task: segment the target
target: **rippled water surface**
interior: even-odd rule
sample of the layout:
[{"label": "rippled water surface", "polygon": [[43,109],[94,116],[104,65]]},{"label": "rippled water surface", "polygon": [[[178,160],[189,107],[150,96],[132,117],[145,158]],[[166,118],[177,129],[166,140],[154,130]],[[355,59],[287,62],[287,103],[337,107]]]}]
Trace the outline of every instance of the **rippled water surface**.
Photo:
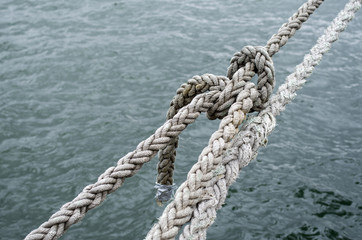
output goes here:
[{"label": "rippled water surface", "polygon": [[[269,0],[185,1],[43,1],[3,1],[0,7],[0,239],[21,239],[47,219],[66,202],[71,200],[87,185],[96,181],[98,176],[163,124],[169,103],[179,86],[194,75],[206,73],[225,74],[231,55],[246,45],[263,45],[296,10],[305,1]],[[238,180],[231,188],[225,205],[218,213],[218,217],[208,232],[208,239],[361,239],[362,233],[362,43],[362,11],[356,17],[325,57],[294,101],[278,119],[278,126],[269,138],[268,146],[261,149],[257,159],[243,169]],[[147,164],[121,188],[109,196],[101,206],[89,212],[83,220],[69,229],[62,239],[142,239],[163,211],[153,200],[157,158]],[[273,57],[278,85],[291,73],[346,1],[330,0],[324,3],[278,54]],[[203,115],[196,123],[188,127],[181,135],[175,174],[176,183],[181,184],[213,131],[217,129],[219,120],[210,121]]]}]

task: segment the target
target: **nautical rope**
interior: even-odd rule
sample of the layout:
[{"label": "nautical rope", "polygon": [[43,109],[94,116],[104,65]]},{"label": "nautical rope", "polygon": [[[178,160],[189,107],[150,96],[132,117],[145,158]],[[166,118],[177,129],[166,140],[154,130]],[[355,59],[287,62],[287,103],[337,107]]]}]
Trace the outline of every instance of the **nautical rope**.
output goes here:
[{"label": "nautical rope", "polygon": [[206,239],[206,230],[214,221],[216,217],[216,210],[220,209],[225,200],[230,185],[235,181],[239,174],[240,170],[256,157],[259,146],[264,145],[267,141],[267,136],[272,132],[276,125],[275,116],[279,115],[285,108],[286,104],[290,103],[296,95],[296,91],[302,88],[308,77],[312,74],[314,67],[318,65],[322,59],[323,55],[331,49],[331,44],[338,39],[340,33],[345,30],[347,26],[361,6],[362,0],[351,0],[332,22],[321,37],[320,36],[315,45],[305,57],[302,63],[296,66],[296,70],[286,78],[285,83],[280,86],[277,92],[264,106],[264,110],[259,113],[257,117],[250,119],[252,120],[243,125],[241,130],[234,140],[230,149],[228,149],[222,160],[223,166],[223,173],[213,185],[208,187],[208,192],[209,198],[201,201],[194,210],[192,214],[191,222],[183,228],[183,232],[180,236],[181,240]]},{"label": "nautical rope", "polygon": [[[195,96],[208,91],[221,91],[225,89],[226,83],[231,80],[226,77],[220,76],[218,77],[214,75],[210,74],[205,74],[201,76],[196,75],[186,83],[182,84],[180,88],[176,90],[177,95],[173,98],[170,104],[170,107],[167,113],[167,119],[172,119],[180,109],[190,103]],[[174,163],[176,155],[176,151],[178,140],[177,136],[165,149],[160,150],[159,155],[158,173],[157,178],[157,183],[164,185],[173,185],[173,175]]]},{"label": "nautical rope", "polygon": [[104,201],[108,194],[112,193],[122,185],[125,179],[132,176],[141,168],[144,163],[149,161],[159,150],[164,148],[171,142],[173,138],[178,136],[190,123],[194,122],[201,112],[206,112],[212,105],[210,99],[216,95],[221,94],[217,91],[212,91],[205,95],[200,95],[194,98],[192,102],[183,108],[171,119],[165,122],[155,133],[145,140],[140,143],[135,150],[122,157],[117,163],[117,165],[109,168],[99,177],[96,183],[86,186],[78,196],[70,202],[65,204],[45,222],[39,227],[31,232],[25,239],[33,240],[38,239],[45,239],[47,240],[59,238],[69,227],[82,219],[87,211],[96,207]]},{"label": "nautical rope", "polygon": [[[216,91],[212,91],[197,96],[186,106],[181,109],[173,118],[169,120],[147,139],[141,142],[134,151],[129,153],[118,161],[117,166],[108,168],[98,179],[97,183],[86,186],[82,191],[74,200],[63,205],[59,211],[52,215],[48,221],[42,224],[39,228],[32,231],[25,239],[56,239],[62,235],[64,231],[84,217],[87,211],[97,206],[104,201],[107,195],[120,187],[123,183],[125,178],[133,176],[141,167],[144,163],[149,161],[159,150],[164,148],[187,127],[187,125],[194,122],[201,112],[206,112],[213,106],[212,102],[220,96],[226,89],[222,92]],[[245,113],[249,111],[253,106],[253,102],[258,98],[258,94],[255,84],[249,81],[252,77],[254,68],[254,64],[249,63],[234,74],[233,83],[228,90],[231,96],[238,95],[237,101],[232,105],[228,111],[228,116],[221,121],[219,129],[211,137],[210,145],[203,153],[205,158],[210,158],[213,156],[220,157],[226,145],[235,135],[240,124],[245,118]],[[273,65],[270,58],[266,57],[259,57],[265,52],[261,47],[257,52],[258,59],[254,60],[257,66],[262,68],[257,70],[262,74],[274,78],[274,69],[269,68]],[[270,78],[269,82],[274,81]],[[272,74],[265,74],[267,72]]]},{"label": "nautical rope", "polygon": [[[99,177],[97,182],[88,186],[73,200],[67,203],[46,222],[29,234],[25,239],[55,239],[61,236],[65,230],[83,218],[86,212],[102,203],[107,195],[119,188],[127,177],[131,177],[160,150],[166,148],[189,124],[194,122],[201,112],[206,112],[211,109],[217,113],[228,114],[220,122],[219,130],[212,135],[208,145],[200,155],[199,164],[192,168],[188,178],[191,182],[182,185],[179,189],[183,189],[182,199],[187,200],[187,205],[176,205],[178,211],[171,210],[166,218],[161,217],[160,222],[164,219],[173,220],[176,226],[169,228],[163,226],[159,228],[151,235],[158,239],[166,237],[173,238],[181,225],[187,222],[197,203],[206,198],[199,197],[209,185],[203,185],[212,183],[216,180],[214,175],[219,177],[223,175],[222,161],[225,150],[231,146],[233,138],[238,131],[238,127],[245,117],[245,114],[255,107],[259,107],[259,102],[263,103],[263,89],[268,89],[267,84],[273,85],[274,74],[273,65],[267,49],[263,47],[249,47],[250,53],[247,57],[251,60],[235,72],[223,90],[219,89],[200,94],[194,97],[191,102],[182,108],[153,134],[146,140],[141,142],[134,151],[129,153],[118,161],[117,165],[109,168]],[[257,70],[259,77],[262,81],[256,87],[250,80],[254,74]],[[225,99],[226,107],[222,104],[220,108],[213,108],[215,102],[221,98]],[[225,81],[225,77],[213,76],[221,81]],[[180,200],[180,194],[176,194],[176,200]],[[234,98],[235,102],[231,104],[230,99]],[[322,2],[320,1],[308,1],[312,2]],[[209,173],[205,173],[208,169]]]},{"label": "nautical rope", "polygon": [[[224,117],[221,122],[219,128],[211,137],[209,141],[209,145],[204,149],[199,157],[198,162],[193,166],[188,174],[187,179],[176,191],[175,198],[172,202],[168,204],[158,222],[152,228],[149,232],[146,239],[172,239],[176,237],[179,229],[185,224],[190,221],[196,205],[204,199],[212,197],[216,192],[209,188],[223,173],[222,156],[225,150],[230,146],[231,142],[227,141],[222,142],[223,145],[217,144],[216,151],[213,151],[214,143],[218,141],[215,134],[224,134],[230,131],[234,132],[238,130],[235,124],[228,129],[224,129],[223,120],[230,118],[230,111],[233,105],[239,102],[239,98],[245,93],[239,91],[238,82],[244,85],[244,81],[250,81],[257,70],[258,72],[258,85],[256,91],[250,91],[250,99],[246,108],[250,112],[254,107],[258,108],[262,106],[268,99],[274,86],[274,72],[271,58],[266,47],[257,47],[247,46],[242,49],[240,53],[235,54],[231,61],[231,65],[228,70],[228,78],[232,75],[232,79],[221,93],[218,99],[214,102],[212,107],[208,112],[208,116]],[[296,29],[301,28],[295,24],[301,23],[324,1],[308,1],[299,8],[297,13],[292,16],[288,22]],[[284,24],[279,30],[277,34],[272,37],[272,41],[266,46],[274,46],[269,48],[272,54],[278,51],[280,46],[284,45],[288,39],[288,32],[292,37],[296,30],[286,31],[288,24]],[[297,21],[299,14],[302,20]],[[277,40],[280,40],[281,44],[276,44]],[[224,118],[226,110],[229,114]],[[243,111],[244,114],[248,112]]]},{"label": "nautical rope", "polygon": [[[125,178],[133,176],[141,167],[144,163],[149,161],[159,150],[163,149],[173,141],[188,124],[194,122],[201,112],[208,111],[212,106],[212,102],[220,96],[228,96],[235,97],[242,93],[238,103],[236,103],[228,110],[229,117],[224,118],[220,124],[220,129],[212,135],[213,142],[210,151],[214,151],[216,156],[221,155],[226,144],[233,138],[236,133],[238,126],[245,117],[245,113],[253,107],[253,103],[258,99],[258,95],[253,83],[248,82],[254,74],[255,64],[258,68],[259,74],[264,74],[263,78],[267,79],[266,83],[273,82],[274,72],[270,67],[273,64],[263,48],[259,48],[255,50],[254,57],[259,57],[253,61],[257,64],[248,63],[235,74],[235,79],[228,89],[228,94],[223,94],[226,89],[221,92],[215,91],[200,95],[194,98],[191,103],[180,110],[173,118],[169,120],[147,139],[139,144],[136,149],[120,159],[115,167],[108,168],[98,179],[96,183],[86,186],[78,196],[73,200],[63,205],[60,210],[51,216],[49,220],[42,224],[39,228],[32,231],[25,239],[55,239],[61,236],[65,230],[82,219],[87,211],[94,208],[99,205],[105,200],[106,196],[120,187],[123,183]],[[206,150],[204,154],[209,154]],[[250,59],[254,56],[248,56]]]},{"label": "nautical rope", "polygon": [[[38,228],[29,233],[26,239],[57,239],[72,225],[78,222],[84,217],[86,212],[100,205],[105,199],[107,195],[113,192],[121,186],[126,178],[132,176],[160,150],[166,148],[181,131],[185,129],[187,125],[195,121],[201,112],[207,111],[212,107],[212,103],[221,96],[224,98],[228,97],[239,98],[237,102],[232,105],[228,111],[229,115],[222,120],[220,124],[219,130],[212,135],[210,145],[203,153],[203,157],[208,158],[207,154],[211,153],[210,159],[216,156],[220,158],[226,146],[235,135],[239,125],[244,118],[246,113],[255,105],[254,103],[259,99],[258,92],[252,82],[248,82],[254,75],[254,69],[258,66],[259,76],[263,75],[263,79],[267,79],[265,83],[273,82],[274,70],[269,68],[272,64],[271,60],[263,47],[257,47],[249,57],[252,62],[247,63],[234,74],[236,80],[230,81],[229,88],[225,88],[222,92],[214,90],[197,96],[186,106],[181,109],[173,118],[169,120],[147,139],[141,142],[134,151],[129,153],[118,161],[116,166],[108,168],[98,179],[96,183],[86,186],[78,196],[70,202],[63,205],[60,210],[51,216],[49,220],[45,222]],[[200,186],[190,186],[191,189]],[[192,207],[188,209],[192,212]]]},{"label": "nautical rope", "polygon": [[[227,72],[227,78],[218,80],[210,75],[196,76],[191,79],[185,84],[185,83],[177,90],[177,94],[172,100],[167,115],[167,119],[172,118],[177,112],[181,108],[186,105],[197,95],[210,90],[223,90],[226,84],[230,82],[234,73],[248,62],[253,54],[255,55],[255,51],[254,47],[246,46],[241,51],[234,54]],[[309,0],[300,7],[297,12],[292,15],[288,20],[288,22],[283,24],[280,28],[277,33],[272,36],[267,42],[265,47],[267,54],[271,57],[280,50],[302,25],[315,10],[322,4],[323,0]],[[155,187],[157,190],[156,197],[157,201],[164,201],[170,200],[164,195],[171,196],[171,193],[164,190],[166,186],[161,185],[173,185],[173,178],[174,164],[176,157],[176,150],[178,143],[178,138],[175,138],[167,147],[159,152],[158,174]],[[212,107],[208,112],[206,116],[210,119],[223,118],[231,104],[235,102],[235,98],[230,98],[227,94],[222,94]],[[250,112],[259,111],[261,105],[267,101],[272,92],[274,85],[270,82],[266,82],[265,76],[258,74],[258,90],[261,94],[260,98],[254,104]],[[170,192],[174,188],[168,188]]]},{"label": "nautical rope", "polygon": [[[181,109],[173,118],[169,120],[147,139],[141,142],[134,151],[129,153],[118,161],[117,166],[108,168],[98,179],[97,183],[86,186],[83,190],[74,200],[63,205],[59,211],[52,215],[48,221],[42,224],[39,228],[32,231],[25,239],[57,239],[72,225],[76,223],[84,217],[87,211],[97,206],[105,200],[106,196],[120,187],[123,183],[125,178],[133,176],[141,167],[144,163],[149,161],[159,150],[164,148],[171,142],[173,138],[178,136],[189,124],[194,122],[201,112],[205,112],[211,108],[213,100],[218,98],[222,92],[216,91],[209,92],[197,96],[186,106]],[[247,74],[255,68],[253,64],[248,63],[235,74],[233,79],[234,85],[230,88],[239,94],[237,100],[228,111],[228,115],[221,121],[219,129],[211,137],[212,140],[207,148],[204,149],[202,156],[206,158],[220,158],[227,145],[237,132],[238,127],[245,118],[245,113],[251,109],[255,100],[258,96],[256,86],[251,82],[246,82],[253,77]],[[266,64],[272,59],[266,59],[262,57],[255,61],[262,69],[257,69],[262,74],[266,71],[271,71],[271,77],[274,77],[274,69],[269,68],[272,63]],[[190,186],[192,190],[201,186]],[[214,166],[202,166],[205,168]]]}]

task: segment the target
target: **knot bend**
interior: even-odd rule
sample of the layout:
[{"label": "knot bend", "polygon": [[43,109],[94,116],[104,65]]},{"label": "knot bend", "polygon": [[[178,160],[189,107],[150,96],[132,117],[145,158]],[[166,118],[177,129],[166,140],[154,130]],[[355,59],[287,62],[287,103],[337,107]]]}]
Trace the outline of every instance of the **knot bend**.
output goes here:
[{"label": "knot bend", "polygon": [[[209,99],[210,106],[207,110],[207,117],[210,119],[223,119],[228,115],[232,115],[235,110],[235,106],[238,106],[238,110],[242,111],[244,115],[252,111],[260,111],[262,106],[269,98],[275,85],[275,72],[272,60],[265,47],[255,46],[257,47],[246,46],[232,58],[229,72],[232,78],[207,74],[200,76],[195,76],[177,90],[177,94],[171,102],[167,117],[169,119],[173,118],[179,110],[189,104],[197,96],[205,95],[207,91],[215,92]],[[160,150],[159,157],[157,184],[166,187],[173,184],[173,178],[174,164],[176,157],[176,150],[178,143],[178,137],[175,137],[166,147]],[[161,199],[160,196],[165,193],[158,190],[156,194],[156,199],[161,202],[168,201],[171,196],[172,188],[167,191],[166,197]],[[257,85],[250,81],[257,72],[258,78]]]},{"label": "knot bend", "polygon": [[[275,85],[275,72],[273,62],[265,47],[259,46],[246,46],[241,51],[234,54],[228,69],[227,77],[231,79],[212,107],[207,113],[208,119],[224,118],[227,114],[230,107],[235,101],[240,102],[249,97],[252,102],[248,101],[248,104],[252,104],[252,106],[245,106],[245,110],[248,109],[248,111],[244,113],[258,111],[262,110],[262,105],[267,102],[272,93],[272,91]],[[257,86],[253,83],[251,81],[256,72],[258,76]]]},{"label": "knot bend", "polygon": [[[260,95],[250,112],[261,110],[261,105],[267,101],[271,95],[273,90],[275,86],[275,72],[273,62],[266,48],[262,46],[246,46],[239,52],[235,53],[230,62],[230,65],[227,72],[227,78],[232,79],[234,74],[242,67],[246,66],[246,64],[250,62],[254,64],[256,68],[258,76],[257,85],[257,89]],[[253,73],[255,71],[252,69]]]}]

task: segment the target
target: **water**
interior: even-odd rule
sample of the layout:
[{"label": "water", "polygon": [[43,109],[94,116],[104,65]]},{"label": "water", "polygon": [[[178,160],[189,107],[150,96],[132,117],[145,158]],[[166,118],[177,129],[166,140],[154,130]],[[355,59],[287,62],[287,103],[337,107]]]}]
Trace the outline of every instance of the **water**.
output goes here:
[{"label": "water", "polygon": [[[3,1],[0,6],[0,200],[0,239],[21,239],[47,219],[66,202],[71,200],[87,185],[94,182],[101,173],[152,133],[163,123],[168,106],[178,86],[194,75],[206,73],[225,74],[231,55],[246,45],[263,45],[304,1],[261,0],[227,1],[68,1]],[[270,137],[268,146],[260,150],[258,158],[242,171],[238,180],[231,188],[225,206],[218,213],[218,218],[208,232],[208,239],[360,239],[362,226],[362,80],[361,60],[362,56],[362,17],[360,12],[325,57],[296,99],[278,119],[278,126]],[[142,239],[163,211],[153,200],[157,159],[153,159],[95,210],[90,211],[82,221],[68,230],[62,239]],[[278,85],[291,73],[346,1],[332,0],[325,2],[279,53],[273,57]],[[175,173],[176,183],[181,183],[213,131],[217,129],[218,121],[208,121],[204,116],[182,133]]]}]

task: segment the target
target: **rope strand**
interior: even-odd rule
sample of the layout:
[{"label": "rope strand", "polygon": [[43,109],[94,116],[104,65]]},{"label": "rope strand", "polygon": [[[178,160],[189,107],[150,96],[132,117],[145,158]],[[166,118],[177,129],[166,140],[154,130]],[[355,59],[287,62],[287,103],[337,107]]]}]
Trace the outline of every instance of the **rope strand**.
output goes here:
[{"label": "rope strand", "polygon": [[216,210],[220,209],[225,200],[229,187],[237,178],[241,169],[250,163],[257,155],[258,148],[267,142],[267,137],[274,129],[276,125],[275,116],[279,115],[284,110],[286,105],[292,101],[296,95],[296,91],[302,88],[308,77],[312,74],[314,67],[318,65],[322,59],[323,55],[331,48],[331,44],[338,39],[339,34],[346,29],[347,26],[361,6],[362,0],[351,0],[333,21],[318,40],[317,43],[304,58],[303,62],[296,66],[296,70],[286,78],[285,83],[280,86],[277,92],[265,105],[265,109],[249,122],[243,125],[242,129],[235,139],[231,147],[227,152],[222,161],[226,170],[224,175],[210,187],[208,188],[214,190],[215,195],[210,192],[207,193],[213,197],[201,201],[194,210],[191,221],[184,229],[182,234],[180,235],[180,239],[206,239],[206,230],[214,221],[216,217]]},{"label": "rope strand", "polygon": [[[229,185],[233,182],[233,178],[225,179],[226,175],[234,176],[242,163],[238,165],[227,165],[234,160],[229,160],[233,154],[239,154],[244,159],[251,159],[256,155],[247,151],[248,145],[240,145],[240,137],[235,138],[240,124],[245,119],[246,113],[254,109],[269,109],[271,111],[263,110],[248,128],[241,128],[246,131],[241,133],[243,141],[250,141],[249,147],[253,150],[263,144],[250,133],[255,131],[257,135],[266,135],[273,124],[274,114],[278,113],[277,103],[279,99],[272,98],[269,102],[274,102],[270,105],[267,104],[271,89],[274,85],[274,70],[271,56],[277,52],[295,32],[299,28],[297,18],[291,17],[287,25],[281,27],[283,33],[275,35],[274,40],[265,47],[245,47],[234,61],[237,65],[232,68],[234,72],[231,78],[216,76],[210,74],[201,76],[200,82],[195,77],[194,90],[186,85],[182,91],[185,92],[183,103],[175,107],[172,117],[168,120],[148,138],[140,143],[135,150],[120,159],[115,166],[108,168],[98,179],[96,183],[86,186],[76,198],[65,204],[45,222],[38,228],[32,231],[25,239],[57,239],[72,225],[81,220],[89,210],[99,206],[109,194],[120,188],[126,178],[133,176],[147,162],[160,151],[171,145],[177,145],[177,137],[189,124],[193,123],[202,112],[207,112],[210,117],[222,117],[218,130],[211,136],[208,146],[203,149],[198,161],[190,171],[187,182],[182,184],[177,191],[174,201],[167,206],[159,221],[151,230],[146,239],[173,239],[182,225],[199,216],[204,216],[205,209],[199,208],[205,200],[216,199],[216,208],[208,208],[212,211],[216,210],[224,200],[224,193]],[[191,234],[202,234],[212,222],[207,214],[208,221],[199,226],[191,224]],[[316,7],[303,8],[307,13],[297,12],[296,16],[301,16],[300,23],[304,22]],[[258,86],[249,81],[257,71],[259,77]],[[283,100],[294,95],[283,89],[281,93]],[[307,5],[312,4],[318,6],[323,2],[319,0],[309,0]],[[272,122],[265,125],[258,125],[258,121],[265,122]],[[304,76],[299,69],[296,77]],[[343,21],[350,19],[346,15]],[[286,28],[290,28],[288,35]],[[327,40],[335,41],[331,37]],[[173,183],[166,180],[165,183]],[[317,52],[319,48],[312,51]],[[217,108],[214,103],[218,103]]]},{"label": "rope strand", "polygon": [[[197,95],[216,88],[221,91],[226,87],[225,84],[230,84],[230,80],[237,70],[244,66],[249,61],[251,56],[256,54],[254,47],[246,46],[239,52],[235,53],[231,60],[230,65],[227,71],[227,78],[218,81],[209,74],[194,77],[184,84],[177,90],[177,94],[172,100],[167,115],[168,120],[181,108],[189,103]],[[266,51],[263,55],[271,57],[280,50],[302,25],[309,17],[323,2],[323,0],[309,0],[300,7],[288,20],[288,22],[283,24],[280,28],[277,33],[272,36],[267,42],[265,47]],[[159,154],[158,172],[155,189],[159,189],[159,186],[173,184],[173,178],[174,164],[176,157],[176,150],[178,143],[177,138],[163,150]],[[234,98],[228,98],[224,95],[215,100],[214,107],[207,112],[207,117],[212,120],[217,118],[222,119],[227,114],[227,110],[235,100]],[[251,112],[260,110],[262,104],[266,102],[270,96],[274,87],[272,83],[268,82],[264,82],[265,76],[259,75],[258,84],[258,90],[261,94],[260,100],[256,102],[251,110]],[[157,196],[161,196],[161,192],[157,191],[156,197],[159,202],[161,200]],[[170,200],[165,197],[164,201]],[[167,196],[171,196],[170,192]]]}]

